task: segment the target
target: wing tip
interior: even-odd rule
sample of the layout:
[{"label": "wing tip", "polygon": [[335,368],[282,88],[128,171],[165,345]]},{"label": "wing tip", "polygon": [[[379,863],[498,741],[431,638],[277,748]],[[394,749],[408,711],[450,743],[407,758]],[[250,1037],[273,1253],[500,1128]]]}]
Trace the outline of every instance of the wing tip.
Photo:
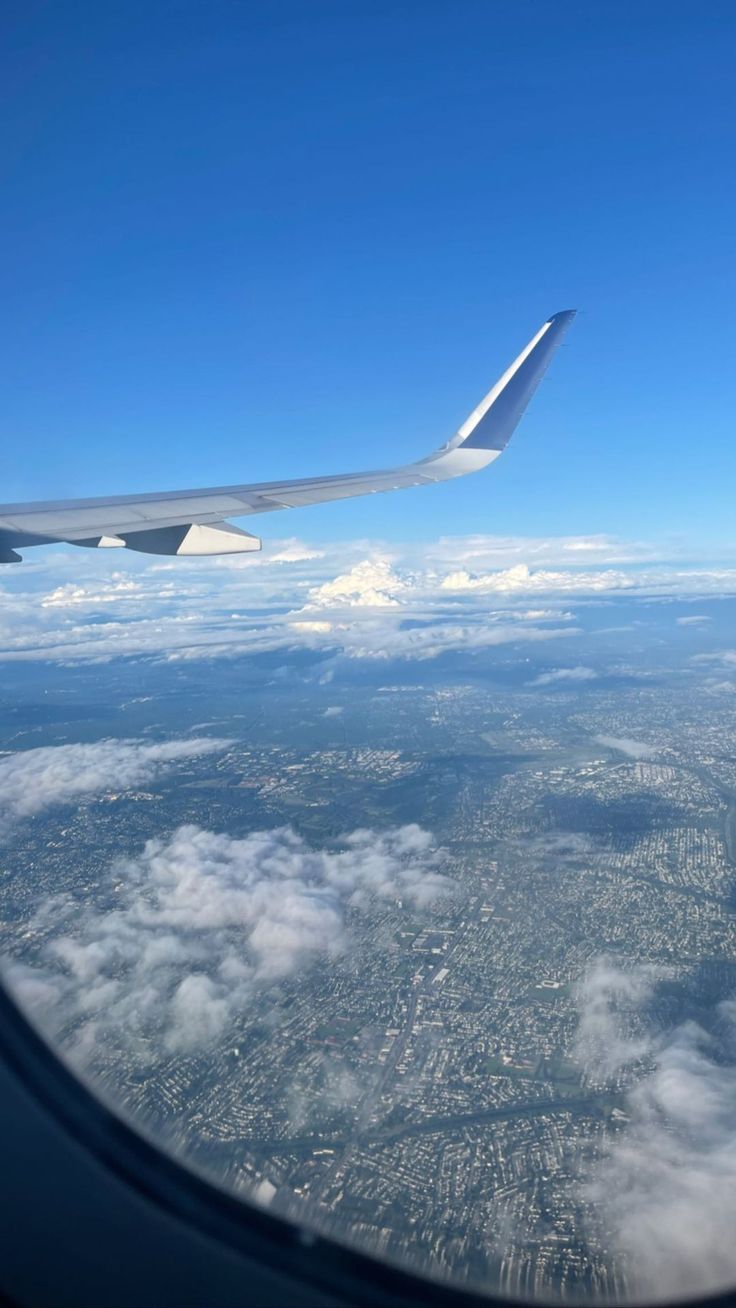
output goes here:
[{"label": "wing tip", "polygon": [[579,310],[575,309],[566,309],[568,310],[559,311],[555,313],[547,320],[550,324],[554,323],[565,324],[569,324],[574,318]]},{"label": "wing tip", "polygon": [[507,445],[530,400],[577,311],[573,309],[559,311],[546,320],[533,338],[459,430],[455,443],[466,449],[477,448],[500,453]]}]

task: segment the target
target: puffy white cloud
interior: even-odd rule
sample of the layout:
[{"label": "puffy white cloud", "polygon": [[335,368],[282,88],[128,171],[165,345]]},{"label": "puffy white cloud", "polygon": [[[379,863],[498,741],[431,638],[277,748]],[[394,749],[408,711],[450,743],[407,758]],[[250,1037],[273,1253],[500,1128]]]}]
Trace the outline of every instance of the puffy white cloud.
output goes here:
[{"label": "puffy white cloud", "polygon": [[332,607],[337,604],[367,607],[397,607],[400,601],[397,597],[408,590],[408,583],[396,574],[391,565],[391,561],[386,556],[377,556],[356,564],[349,572],[339,575],[332,580],[310,589],[308,607]]},{"label": "puffy white cloud", "polygon": [[594,736],[594,740],[608,749],[622,753],[633,759],[642,760],[652,757],[656,752],[656,748],[645,743],[629,737],[619,737],[602,734]]},{"label": "puffy white cloud", "polygon": [[201,737],[150,743],[134,740],[103,740],[96,742],[43,747],[10,753],[0,757],[0,812],[16,817],[31,816],[55,804],[68,803],[94,793],[122,791],[149,781],[166,764],[223,750],[230,742],[226,739]]},{"label": "puffy white cloud", "polygon": [[108,582],[102,581],[92,586],[79,583],[69,582],[59,586],[40,599],[42,608],[66,608],[76,606],[94,606],[128,600],[142,602],[146,597],[145,590],[139,582],[124,574],[117,572],[112,574]]},{"label": "puffy white cloud", "polygon": [[577,683],[596,680],[598,675],[593,669],[580,665],[567,668],[560,668],[543,673],[532,680],[529,684],[533,686],[543,686],[562,682]]},{"label": "puffy white cloud", "polygon": [[338,956],[348,941],[350,912],[367,913],[375,899],[422,909],[451,892],[452,882],[438,870],[442,858],[430,834],[414,824],[379,832],[358,829],[328,849],[313,849],[290,828],[256,832],[240,839],[184,825],[167,838],[148,841],[140,856],[116,862],[99,892],[100,907],[55,899],[40,908],[36,927],[49,932],[42,969],[11,972],[11,978],[28,1004],[41,1004],[41,1018],[60,1030],[72,1023],[82,1055],[88,1056],[103,1032],[107,1047],[133,1042],[140,1058],[198,1050],[219,1040],[235,1015],[250,1003],[257,988],[283,979],[318,959]]},{"label": "puffy white cloud", "polygon": [[689,615],[676,618],[676,623],[681,626],[701,626],[711,621],[711,618],[707,615]]},{"label": "puffy white cloud", "polygon": [[578,1051],[591,1076],[614,1076],[638,1058],[649,1068],[626,1094],[626,1124],[611,1136],[593,1175],[582,1183],[584,1199],[593,1204],[609,1244],[625,1261],[630,1297],[636,1301],[678,1300],[731,1288],[736,1280],[736,1073],[732,1058],[736,1028],[736,1004],[730,1000],[719,1005],[712,1018],[720,1040],[691,1020],[665,1032],[654,1031],[645,1014],[654,982],[650,968],[626,972],[606,961],[596,964],[580,991],[581,1018]]}]

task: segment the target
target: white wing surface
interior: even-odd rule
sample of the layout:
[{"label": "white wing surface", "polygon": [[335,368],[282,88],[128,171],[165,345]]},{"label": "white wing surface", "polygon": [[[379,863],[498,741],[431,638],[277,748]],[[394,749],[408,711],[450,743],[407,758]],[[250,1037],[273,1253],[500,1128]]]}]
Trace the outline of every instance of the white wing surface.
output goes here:
[{"label": "white wing surface", "polygon": [[548,319],[449,442],[419,462],[386,470],[202,489],[64,501],[0,505],[0,562],[21,561],[16,549],[35,545],[64,542],[90,547],[117,546],[154,554],[201,555],[241,552],[261,548],[258,538],[225,520],[231,517],[237,518],[328,501],[434,483],[477,471],[496,459],[508,442],[575,313],[566,310]]}]

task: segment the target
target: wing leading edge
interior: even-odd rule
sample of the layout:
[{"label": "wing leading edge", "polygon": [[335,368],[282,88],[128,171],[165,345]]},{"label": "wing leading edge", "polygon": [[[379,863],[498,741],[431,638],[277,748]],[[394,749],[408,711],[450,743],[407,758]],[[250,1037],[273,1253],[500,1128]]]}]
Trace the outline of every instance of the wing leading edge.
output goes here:
[{"label": "wing leading edge", "polygon": [[494,461],[507,445],[576,312],[569,309],[548,319],[446,445],[415,463],[386,470],[185,491],[0,506],[0,562],[21,561],[16,548],[62,542],[91,547],[117,546],[157,554],[200,555],[240,552],[261,548],[259,539],[225,520],[230,517],[241,517],[322,502],[434,483],[477,471]]}]

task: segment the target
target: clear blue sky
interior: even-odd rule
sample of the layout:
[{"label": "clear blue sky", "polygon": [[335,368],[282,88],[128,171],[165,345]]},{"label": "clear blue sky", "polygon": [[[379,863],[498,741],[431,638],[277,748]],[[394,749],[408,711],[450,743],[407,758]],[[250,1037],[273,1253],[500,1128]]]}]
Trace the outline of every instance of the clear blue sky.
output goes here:
[{"label": "clear blue sky", "polygon": [[682,535],[695,546],[728,544],[733,538],[736,309],[736,4],[622,0],[349,0],[38,3],[26,0],[3,7],[0,373],[1,500],[111,493],[347,470],[412,458],[445,439],[549,312],[573,306],[584,310],[508,453],[490,473],[450,486],[260,519],[265,536],[423,538],[451,532],[551,533],[612,532],[645,539]]}]

